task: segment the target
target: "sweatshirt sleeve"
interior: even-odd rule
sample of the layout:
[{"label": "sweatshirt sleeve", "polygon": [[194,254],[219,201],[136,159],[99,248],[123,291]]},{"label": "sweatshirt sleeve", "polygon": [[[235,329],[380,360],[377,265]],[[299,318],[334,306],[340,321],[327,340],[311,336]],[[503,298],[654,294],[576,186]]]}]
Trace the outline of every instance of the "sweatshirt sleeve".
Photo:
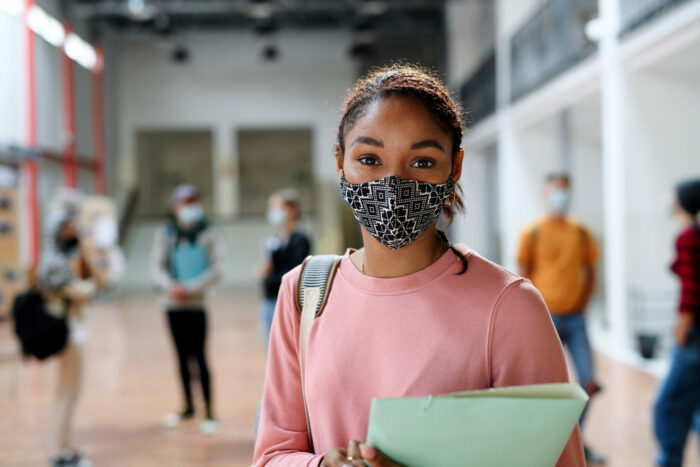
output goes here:
[{"label": "sweatshirt sleeve", "polygon": [[[507,287],[494,306],[491,314],[489,336],[487,343],[487,363],[490,370],[492,387],[498,387],[536,384],[570,382],[562,347],[545,304],[540,294],[528,280],[518,280]],[[585,463],[579,428],[577,424],[558,462],[556,467],[584,467]]]},{"label": "sweatshirt sleeve", "polygon": [[161,291],[167,293],[173,285],[173,281],[170,275],[167,265],[168,260],[167,255],[167,235],[165,227],[159,227],[155,234],[150,263],[151,269],[151,275],[154,286]]},{"label": "sweatshirt sleeve", "polygon": [[254,461],[255,466],[317,467],[324,454],[316,455],[309,452],[305,414],[301,386],[298,358],[299,314],[296,309],[294,294],[299,268],[295,268],[287,274],[283,278],[271,329],[270,342],[260,418],[255,448]]}]

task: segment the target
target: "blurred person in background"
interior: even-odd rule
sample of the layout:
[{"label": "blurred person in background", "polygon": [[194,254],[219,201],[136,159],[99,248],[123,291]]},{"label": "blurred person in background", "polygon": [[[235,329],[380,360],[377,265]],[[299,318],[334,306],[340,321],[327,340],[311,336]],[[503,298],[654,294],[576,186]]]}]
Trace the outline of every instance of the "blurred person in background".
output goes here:
[{"label": "blurred person in background", "polygon": [[[593,294],[596,280],[595,266],[599,255],[595,239],[589,231],[569,214],[571,194],[569,174],[555,173],[547,176],[544,194],[547,211],[544,216],[525,229],[521,236],[517,258],[520,275],[529,279],[542,294],[550,312],[556,329],[562,342],[570,352],[580,384],[591,397],[601,389],[595,381],[592,355],[585,324],[584,313]],[[594,452],[584,444],[586,460],[593,462],[605,462],[603,456]],[[579,418],[582,428],[586,412]]]},{"label": "blurred person in background", "polygon": [[298,192],[290,187],[279,191],[271,195],[268,201],[267,221],[278,230],[275,236],[267,238],[264,246],[266,261],[262,266],[259,274],[262,280],[264,294],[259,313],[259,323],[265,349],[267,349],[272,321],[279,291],[283,275],[300,264],[310,253],[310,242],[306,234],[299,229],[300,208]]},{"label": "blurred person in background", "polygon": [[92,465],[85,453],[72,446],[70,440],[75,409],[80,394],[88,332],[84,314],[86,304],[99,288],[105,284],[106,278],[93,268],[83,248],[77,220],[80,208],[80,197],[76,192],[65,190],[56,195],[48,209],[45,228],[45,236],[39,265],[36,274],[36,285],[44,297],[46,311],[54,315],[66,317],[69,331],[67,343],[57,356],[58,362],[57,390],[53,410],[50,448],[53,466],[87,466]]},{"label": "blurred person in background", "polygon": [[[323,312],[313,324],[305,352],[304,387],[299,359],[300,315],[296,297],[301,266],[283,276],[271,333],[260,423],[255,448],[255,465],[354,466],[388,467],[397,465],[375,447],[362,445],[368,430],[371,399],[378,397],[415,397],[486,388],[569,381],[561,345],[541,296],[529,282],[492,263],[464,245],[452,245],[436,225],[441,214],[449,222],[462,206],[459,184],[463,160],[461,111],[444,85],[432,72],[413,66],[396,66],[376,69],[358,81],[348,93],[343,106],[335,153],[339,189],[362,229],[363,249],[347,251],[338,263]],[[584,461],[578,426],[574,427],[557,465],[561,467],[583,467]]]},{"label": "blurred person in background", "polygon": [[215,418],[213,408],[210,372],[206,357],[207,316],[206,309],[206,294],[219,280],[222,274],[223,246],[218,235],[204,215],[199,190],[191,185],[184,184],[176,187],[172,195],[172,210],[169,220],[157,231],[152,256],[152,273],[157,288],[164,294],[167,319],[177,356],[184,399],[184,406],[180,412],[168,414],[163,421],[167,427],[176,427],[181,421],[193,418],[195,414],[191,383],[190,364],[196,364],[205,405],[205,417],[199,426],[203,434],[215,434],[218,430],[218,423]]},{"label": "blurred person in background", "polygon": [[695,414],[696,424],[700,418],[700,322],[698,318],[700,313],[700,227],[698,218],[700,211],[700,178],[684,180],[677,185],[674,212],[675,216],[681,225],[681,231],[676,240],[676,256],[671,266],[673,273],[679,277],[681,285],[678,320],[675,330],[675,344],[670,370],[661,387],[654,409],[654,428],[660,451],[657,460],[657,465],[661,467],[681,467],[687,437]]}]

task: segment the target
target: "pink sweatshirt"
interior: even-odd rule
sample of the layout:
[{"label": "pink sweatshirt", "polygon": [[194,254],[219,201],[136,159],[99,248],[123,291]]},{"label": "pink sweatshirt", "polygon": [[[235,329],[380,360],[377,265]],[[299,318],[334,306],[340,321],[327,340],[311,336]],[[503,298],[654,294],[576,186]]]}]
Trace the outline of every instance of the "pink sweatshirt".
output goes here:
[{"label": "pink sweatshirt", "polygon": [[[307,356],[307,399],[315,453],[309,452],[297,354],[300,315],[295,306],[295,290],[300,268],[290,271],[283,279],[272,327],[261,417],[255,450],[255,466],[317,466],[328,448],[347,446],[349,440],[365,441],[371,398],[418,396],[506,386],[569,381],[563,351],[544,302],[537,290],[527,281],[490,262],[461,244],[458,249],[467,255],[469,265],[466,273],[459,275],[463,263],[449,250],[436,262],[419,272],[398,278],[380,279],[363,275],[349,260],[349,250],[341,261],[323,314],[315,320],[310,332]],[[579,431],[576,427],[558,463],[557,467],[581,467],[585,465]]]}]

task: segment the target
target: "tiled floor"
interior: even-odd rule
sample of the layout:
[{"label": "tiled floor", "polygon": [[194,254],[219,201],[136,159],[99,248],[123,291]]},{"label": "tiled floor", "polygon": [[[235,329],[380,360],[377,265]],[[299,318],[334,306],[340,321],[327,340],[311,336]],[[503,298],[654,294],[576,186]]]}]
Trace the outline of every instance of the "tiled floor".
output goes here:
[{"label": "tiled floor", "polygon": [[[221,293],[216,297],[210,319],[209,355],[213,370],[217,411],[222,425],[221,433],[214,437],[205,437],[198,432],[196,421],[174,430],[162,429],[161,422],[164,413],[178,408],[180,403],[174,362],[163,315],[150,295],[135,295],[119,300],[114,299],[93,305],[89,316],[91,332],[84,389],[76,420],[76,442],[89,449],[97,467],[188,466],[250,466],[253,444],[253,423],[263,378],[264,358],[256,326],[257,290],[240,290]],[[650,466],[654,449],[650,428],[650,406],[656,382],[652,377],[624,366],[599,355],[597,362],[605,390],[591,408],[585,435],[593,447],[607,455],[610,467],[631,467]],[[47,465],[46,441],[48,413],[53,387],[53,364],[21,364],[5,355],[11,331],[7,323],[0,323],[0,466],[22,467]],[[700,466],[696,445],[693,441],[687,466]]]}]

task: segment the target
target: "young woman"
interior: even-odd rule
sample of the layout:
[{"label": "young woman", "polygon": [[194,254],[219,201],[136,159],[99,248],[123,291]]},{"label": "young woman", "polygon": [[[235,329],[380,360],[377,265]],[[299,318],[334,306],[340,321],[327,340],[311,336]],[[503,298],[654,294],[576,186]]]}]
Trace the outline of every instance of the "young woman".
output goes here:
[{"label": "young woman", "polygon": [[679,314],[675,332],[675,343],[670,370],[662,384],[654,408],[654,426],[659,448],[656,464],[661,467],[682,467],[687,436],[695,421],[695,428],[700,428],[700,346],[700,271],[700,178],[683,180],[677,185],[674,207],[674,215],[683,227],[676,240],[676,256],[670,269],[679,277],[681,284],[681,292],[678,309]]},{"label": "young woman", "polygon": [[299,227],[300,208],[298,192],[292,188],[287,188],[273,194],[269,197],[267,214],[268,222],[279,230],[274,237],[267,238],[265,247],[266,259],[260,271],[264,296],[260,306],[259,317],[259,323],[265,349],[268,347],[271,324],[283,275],[301,263],[310,254],[310,243],[308,237]]},{"label": "young woman", "polygon": [[163,423],[168,427],[175,427],[182,421],[192,419],[196,413],[192,395],[190,365],[196,363],[205,407],[205,417],[200,426],[200,432],[210,435],[217,433],[219,425],[214,416],[210,371],[206,356],[207,317],[206,308],[206,296],[208,291],[218,283],[222,270],[223,247],[218,236],[205,217],[200,201],[199,189],[191,185],[184,184],[176,187],[172,195],[172,215],[168,222],[157,232],[152,253],[152,273],[155,284],[165,295],[168,324],[177,355],[185,406],[180,412],[167,414]]},{"label": "young woman", "polygon": [[[262,412],[255,452],[257,466],[361,466],[366,462],[373,467],[395,466],[376,448],[361,444],[367,432],[370,402],[375,397],[419,396],[495,387],[569,381],[562,349],[543,300],[531,283],[488,261],[463,245],[451,245],[435,225],[441,212],[449,222],[462,204],[457,183],[461,177],[463,151],[460,147],[463,131],[458,108],[438,79],[423,70],[404,66],[379,69],[360,80],[347,96],[339,128],[336,156],[340,190],[362,227],[364,248],[347,252],[341,261],[323,313],[312,325],[306,355],[306,391],[313,449],[309,446],[297,355],[300,316],[294,304],[298,267],[283,278],[271,334]],[[557,466],[584,466],[580,434],[576,427]]]},{"label": "young woman", "polygon": [[60,191],[48,209],[42,255],[36,274],[36,283],[44,296],[47,311],[58,316],[66,315],[69,326],[69,337],[66,345],[57,356],[57,388],[53,409],[50,440],[51,466],[87,466],[91,464],[85,453],[75,448],[71,442],[74,416],[81,390],[88,331],[84,316],[86,304],[106,279],[95,271],[86,257],[77,226],[77,218],[80,205],[80,197],[71,191]]}]

